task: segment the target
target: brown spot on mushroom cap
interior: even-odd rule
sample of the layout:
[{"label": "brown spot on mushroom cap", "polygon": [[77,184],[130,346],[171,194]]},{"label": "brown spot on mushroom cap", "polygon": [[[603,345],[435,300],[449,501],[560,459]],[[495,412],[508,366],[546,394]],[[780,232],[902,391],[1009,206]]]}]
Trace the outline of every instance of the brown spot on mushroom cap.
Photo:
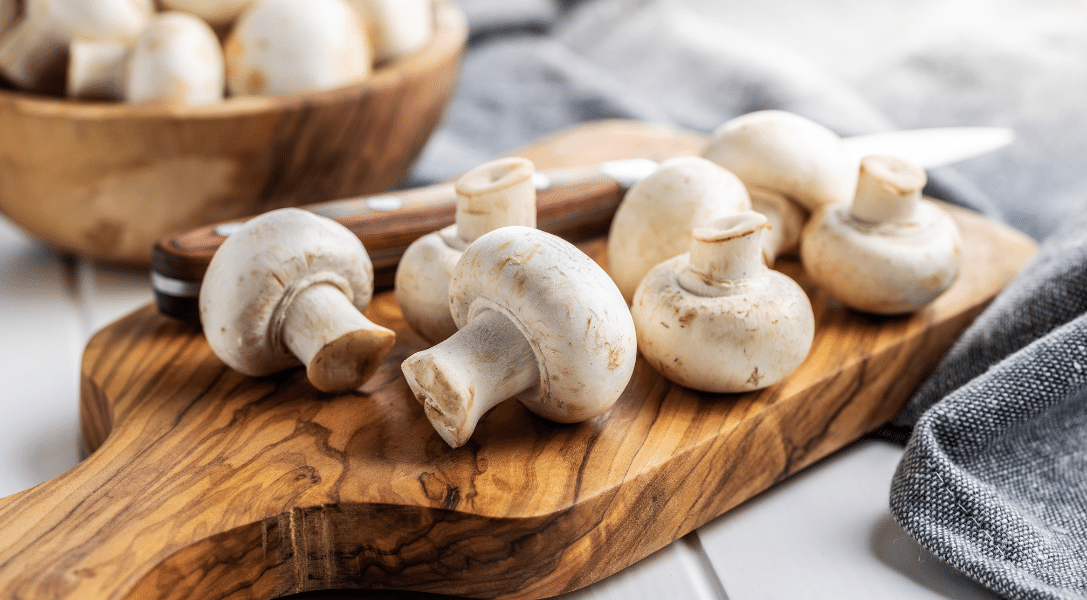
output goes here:
[{"label": "brown spot on mushroom cap", "polygon": [[608,361],[607,368],[610,370],[614,370],[623,366],[626,354],[626,350],[622,346],[608,345]]}]

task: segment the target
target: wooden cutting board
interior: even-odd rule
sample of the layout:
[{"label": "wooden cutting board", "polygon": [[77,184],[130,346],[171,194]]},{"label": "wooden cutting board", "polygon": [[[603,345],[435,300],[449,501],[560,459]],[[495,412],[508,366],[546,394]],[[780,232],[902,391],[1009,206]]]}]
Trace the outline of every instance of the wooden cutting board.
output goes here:
[{"label": "wooden cutting board", "polygon": [[[338,588],[396,588],[481,597],[540,598],[583,587],[628,566],[889,420],[960,332],[1023,266],[1036,248],[1029,238],[961,209],[951,209],[964,234],[964,269],[957,283],[931,306],[911,317],[883,318],[850,313],[810,283],[794,260],[779,265],[811,294],[818,327],[811,354],[793,377],[762,392],[739,395],[700,394],[667,382],[640,358],[630,385],[612,412],[580,425],[556,425],[536,417],[512,401],[485,415],[469,444],[453,451],[432,430],[399,371],[400,361],[426,345],[404,325],[391,292],[378,294],[367,315],[398,332],[396,347],[375,377],[359,393],[327,396],[310,388],[301,369],[262,379],[249,379],[228,369],[211,353],[198,329],[144,308],[101,330],[88,344],[83,360],[81,410],[84,432],[94,454],[70,471],[33,489],[0,500],[0,597],[27,599],[272,598],[303,591]],[[563,132],[521,152],[543,168],[638,156],[660,158],[699,151],[703,139],[693,134],[623,122],[606,122]],[[598,238],[581,246],[595,258],[603,260],[604,242]]]}]

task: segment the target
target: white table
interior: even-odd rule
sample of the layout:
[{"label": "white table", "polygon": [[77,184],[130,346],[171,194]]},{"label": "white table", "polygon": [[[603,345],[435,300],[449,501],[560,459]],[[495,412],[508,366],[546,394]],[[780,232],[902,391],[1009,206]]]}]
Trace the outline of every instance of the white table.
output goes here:
[{"label": "white table", "polygon": [[[568,596],[577,599],[691,598],[744,600],[755,599],[973,599],[998,598],[925,552],[896,525],[888,512],[887,491],[902,449],[884,442],[866,441],[851,446],[620,573]],[[93,332],[152,299],[147,272],[116,269],[59,254],[40,245],[0,217],[0,390],[0,408],[5,436],[0,436],[0,497],[34,486],[74,466],[80,459],[82,445],[78,415],[79,361],[84,345]]]}]

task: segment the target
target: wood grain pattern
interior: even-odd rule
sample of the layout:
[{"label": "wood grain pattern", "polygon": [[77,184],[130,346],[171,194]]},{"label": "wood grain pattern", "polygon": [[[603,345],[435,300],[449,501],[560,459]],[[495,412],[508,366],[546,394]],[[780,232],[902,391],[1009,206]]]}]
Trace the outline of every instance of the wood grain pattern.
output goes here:
[{"label": "wood grain pattern", "polygon": [[71,101],[0,89],[0,211],[41,240],[63,250],[108,261],[147,265],[153,244],[164,235],[277,208],[381,191],[394,186],[403,176],[438,123],[453,88],[467,34],[464,16],[450,0],[435,0],[437,29],[431,43],[421,52],[378,68],[368,82],[320,93],[277,98],[232,98],[222,103],[200,107],[174,107]]},{"label": "wood grain pattern", "polygon": [[[849,312],[811,284],[794,261],[780,266],[810,293],[818,323],[812,354],[792,377],[764,391],[741,395],[701,394],[667,382],[640,358],[629,387],[611,412],[586,423],[559,426],[536,417],[514,402],[504,403],[483,418],[468,445],[452,451],[430,427],[399,371],[399,362],[426,345],[404,325],[391,293],[379,294],[367,312],[371,319],[397,330],[397,345],[375,377],[357,393],[331,396],[314,391],[300,369],[256,380],[225,369],[195,328],[145,308],[101,330],[87,346],[81,371],[84,434],[96,451],[76,468],[44,484],[0,501],[0,597],[28,599],[271,598],[304,591],[339,588],[390,588],[482,597],[540,598],[582,587],[620,570],[887,421],[974,315],[1020,270],[1035,248],[1029,238],[963,210],[951,209],[966,238],[964,271],[954,286],[931,306],[911,317],[869,317]],[[519,152],[545,167],[583,159],[578,148],[544,145]],[[679,154],[698,147],[698,137],[680,143],[664,133],[657,141]],[[654,136],[633,136],[622,146],[644,155]],[[589,154],[607,139],[598,128],[582,147]],[[595,238],[581,247],[601,260],[604,240]]]}]

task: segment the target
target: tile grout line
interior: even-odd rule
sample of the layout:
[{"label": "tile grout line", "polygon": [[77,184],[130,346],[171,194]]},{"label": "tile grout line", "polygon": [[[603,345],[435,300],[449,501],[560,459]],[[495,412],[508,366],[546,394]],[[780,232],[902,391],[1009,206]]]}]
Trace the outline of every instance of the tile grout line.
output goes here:
[{"label": "tile grout line", "polygon": [[[93,268],[88,259],[70,254],[63,254],[60,260],[64,277],[65,288],[72,303],[79,321],[80,334],[80,343],[77,349],[76,365],[81,364],[82,351],[93,332],[93,319],[88,299],[88,289],[93,290],[93,278],[91,272]],[[84,436],[81,431],[78,437],[78,458],[81,462],[90,456],[91,452]]]},{"label": "tile grout line", "polygon": [[92,333],[92,318],[87,299],[87,288],[94,285],[88,283],[87,271],[90,267],[85,258],[69,254],[63,254],[60,259],[64,277],[65,288],[78,316],[82,337],[84,345]]},{"label": "tile grout line", "polygon": [[707,600],[730,600],[726,590],[701,542],[697,529],[677,540],[677,547],[693,582],[699,587],[699,597]]}]

